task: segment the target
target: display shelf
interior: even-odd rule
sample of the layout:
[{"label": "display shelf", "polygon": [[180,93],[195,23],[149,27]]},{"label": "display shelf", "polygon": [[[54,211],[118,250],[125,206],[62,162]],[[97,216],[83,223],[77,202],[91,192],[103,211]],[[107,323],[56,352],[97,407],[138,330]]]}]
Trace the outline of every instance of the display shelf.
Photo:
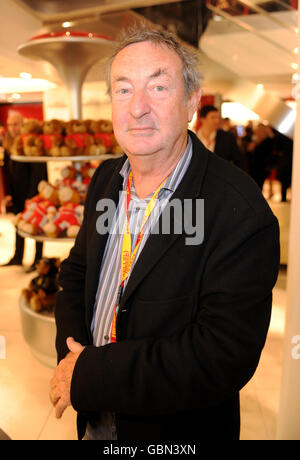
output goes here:
[{"label": "display shelf", "polygon": [[54,66],[60,75],[70,93],[71,111],[71,118],[82,119],[82,103],[81,98],[82,86],[86,76],[91,67],[100,60],[106,58],[112,54],[115,46],[114,41],[109,37],[91,32],[66,31],[65,30],[43,34],[36,36],[18,47],[18,52],[27,58],[46,60]]},{"label": "display shelf", "polygon": [[74,242],[75,238],[65,237],[56,237],[58,238],[49,237],[45,235],[33,235],[25,232],[17,228],[17,232],[19,235],[20,236],[24,238],[31,238],[38,242]]},{"label": "display shelf", "polygon": [[27,304],[22,294],[19,299],[19,303],[23,336],[25,341],[30,348],[33,355],[43,364],[54,369],[57,363],[57,356],[55,348],[56,328],[54,314],[44,311],[40,313],[33,311]]},{"label": "display shelf", "polygon": [[93,155],[71,156],[26,156],[21,155],[19,156],[15,155],[11,155],[11,159],[18,162],[42,163],[52,161],[60,161],[83,162],[87,162],[97,160],[101,161],[111,159],[116,159],[122,157],[122,155],[112,154],[103,154],[105,155],[91,156]]}]

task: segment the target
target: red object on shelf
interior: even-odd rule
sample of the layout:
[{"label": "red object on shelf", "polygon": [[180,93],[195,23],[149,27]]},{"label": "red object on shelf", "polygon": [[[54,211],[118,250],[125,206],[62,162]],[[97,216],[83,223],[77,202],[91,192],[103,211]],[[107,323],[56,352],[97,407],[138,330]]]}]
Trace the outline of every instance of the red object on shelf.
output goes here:
[{"label": "red object on shelf", "polygon": [[33,118],[43,122],[44,117],[43,116],[43,104],[40,102],[35,102],[31,103],[8,103],[0,104],[0,122],[4,123],[5,127],[7,120],[9,111],[16,111],[20,112],[24,119],[29,119]]},{"label": "red object on shelf", "polygon": [[64,37],[68,38],[69,37],[84,37],[92,39],[93,38],[99,38],[107,40],[113,41],[113,39],[105,35],[98,34],[93,32],[87,33],[89,32],[69,31],[62,31],[58,32],[54,32],[38,35],[31,38],[28,40],[30,41],[34,40],[51,38]]}]

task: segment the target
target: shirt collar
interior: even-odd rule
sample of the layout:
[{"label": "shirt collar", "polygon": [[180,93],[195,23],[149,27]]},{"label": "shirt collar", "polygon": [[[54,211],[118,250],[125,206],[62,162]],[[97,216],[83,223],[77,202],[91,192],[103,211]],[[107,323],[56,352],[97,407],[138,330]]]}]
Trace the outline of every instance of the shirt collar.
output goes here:
[{"label": "shirt collar", "polygon": [[[192,142],[190,136],[188,136],[188,141],[187,146],[182,156],[175,167],[166,180],[165,184],[162,188],[162,190],[168,190],[174,193],[175,189],[175,186],[177,179],[179,173],[186,163],[187,165],[191,159],[192,151]],[[120,174],[123,178],[123,190],[125,190],[130,170],[131,170],[129,159],[127,158],[120,171]]]}]

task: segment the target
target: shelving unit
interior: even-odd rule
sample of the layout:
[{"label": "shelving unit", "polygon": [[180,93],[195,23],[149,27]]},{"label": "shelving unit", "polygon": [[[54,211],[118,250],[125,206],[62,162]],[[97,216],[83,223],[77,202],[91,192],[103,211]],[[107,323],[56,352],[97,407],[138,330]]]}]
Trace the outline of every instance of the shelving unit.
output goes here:
[{"label": "shelving unit", "polygon": [[[81,90],[85,78],[92,65],[111,54],[114,46],[113,40],[105,36],[93,33],[62,31],[37,36],[32,38],[25,43],[19,46],[18,51],[22,56],[49,61],[56,68],[63,80],[70,95],[70,118],[82,119],[82,111]],[[55,345],[56,327],[54,318],[44,313],[36,313],[27,306],[22,296],[20,296],[19,303],[23,334],[25,340],[35,357],[44,364],[51,367],[56,367],[56,356]],[[76,156],[60,157],[44,156],[40,157],[18,156],[11,156],[13,161],[34,163],[51,161],[60,162],[72,162],[76,167],[81,162],[87,162],[97,160],[101,161],[119,157],[122,155],[107,154],[99,156]],[[25,238],[32,238],[40,242],[51,241],[67,243],[74,240],[70,238],[51,238],[41,235],[33,235],[17,230],[19,235]]]},{"label": "shelving unit", "polygon": [[46,311],[37,313],[32,310],[26,303],[21,294],[19,300],[19,304],[22,328],[23,335],[24,339],[29,346],[33,355],[44,365],[54,368],[57,363],[55,345],[56,329],[54,315],[47,312]]},{"label": "shelving unit", "polygon": [[52,238],[45,235],[35,235],[23,232],[22,230],[17,229],[18,234],[22,237],[25,238],[31,238],[38,242],[70,242],[74,241],[74,238],[66,237],[62,237]]},{"label": "shelving unit", "polygon": [[109,154],[93,156],[84,155],[86,156],[26,156],[21,155],[19,156],[15,155],[11,155],[11,159],[18,162],[33,163],[41,163],[52,161],[59,161],[82,162],[86,162],[98,160],[100,161],[119,158],[123,155]]},{"label": "shelving unit", "polygon": [[[26,303],[21,294],[19,300],[22,329],[24,339],[30,348],[32,353],[40,362],[49,367],[56,367],[56,353],[55,346],[56,328],[54,314],[50,314],[46,311],[38,312],[34,312]],[[97,160],[103,161],[104,160],[120,158],[123,155],[109,154],[98,156],[75,156],[63,157],[41,156],[37,157],[21,156],[10,156],[14,161],[23,162],[34,162],[69,161],[78,165],[83,162],[87,162]],[[34,235],[26,233],[21,230],[17,229],[18,234],[24,238],[31,238],[38,242],[56,242],[65,243],[73,242],[75,238],[63,237],[52,238],[41,234]]]}]

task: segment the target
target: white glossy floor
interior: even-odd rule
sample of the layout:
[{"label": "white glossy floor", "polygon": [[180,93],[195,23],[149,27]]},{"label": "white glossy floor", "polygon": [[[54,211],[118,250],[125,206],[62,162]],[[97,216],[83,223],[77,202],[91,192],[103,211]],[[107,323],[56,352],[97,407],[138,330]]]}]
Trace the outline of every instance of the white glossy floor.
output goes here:
[{"label": "white glossy floor", "polygon": [[[68,408],[62,419],[56,420],[48,396],[48,386],[53,372],[34,358],[22,335],[18,301],[20,290],[27,286],[34,274],[25,274],[20,267],[0,268],[0,336],[4,337],[6,342],[6,348],[0,350],[0,428],[14,440],[69,440],[76,439],[76,416],[72,408]],[[275,439],[280,387],[283,333],[286,296],[285,290],[286,284],[286,273],[282,269],[274,293],[274,300],[271,324],[267,340],[258,369],[252,379],[241,392],[241,405],[242,419],[241,440],[270,440]],[[14,240],[14,230],[9,218],[0,216],[0,263],[7,262],[12,255]],[[70,247],[63,243],[45,243],[45,255],[66,257]],[[32,261],[33,241],[26,239],[25,263],[29,265]]]}]

